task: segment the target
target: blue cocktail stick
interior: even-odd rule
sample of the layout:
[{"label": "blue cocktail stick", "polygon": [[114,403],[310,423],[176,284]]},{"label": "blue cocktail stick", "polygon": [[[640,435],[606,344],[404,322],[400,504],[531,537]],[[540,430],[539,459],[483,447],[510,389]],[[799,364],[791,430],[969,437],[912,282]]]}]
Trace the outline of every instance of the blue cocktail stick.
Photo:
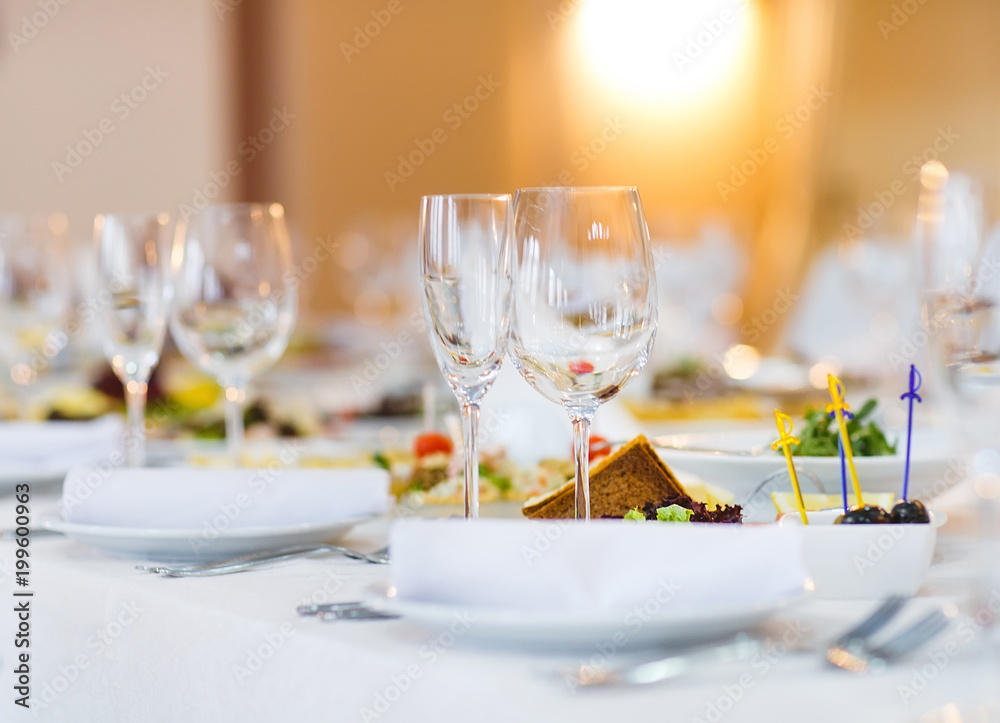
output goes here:
[{"label": "blue cocktail stick", "polygon": [[904,472],[903,495],[902,497],[904,501],[908,500],[908,486],[910,466],[912,432],[914,401],[922,403],[922,399],[917,393],[922,384],[922,377],[919,372],[913,364],[911,363],[909,379],[909,390],[900,397],[901,400],[909,400],[906,454]]},{"label": "blue cocktail stick", "polygon": [[[846,460],[842,442],[838,435],[838,448],[841,465],[842,495],[844,512],[846,513],[849,509],[848,498],[848,491],[846,465]],[[844,410],[844,417],[849,420],[853,419],[853,414],[849,411]],[[835,412],[831,412],[829,415],[831,419],[835,417]]]}]

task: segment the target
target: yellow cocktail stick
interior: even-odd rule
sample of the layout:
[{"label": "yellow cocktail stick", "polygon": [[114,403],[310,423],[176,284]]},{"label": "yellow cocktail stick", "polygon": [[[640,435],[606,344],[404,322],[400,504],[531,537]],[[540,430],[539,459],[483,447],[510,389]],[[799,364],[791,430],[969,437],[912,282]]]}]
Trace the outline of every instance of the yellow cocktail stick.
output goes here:
[{"label": "yellow cocktail stick", "polygon": [[773,450],[777,451],[780,447],[783,451],[803,525],[808,525],[806,511],[790,448],[791,444],[799,444],[800,440],[796,437],[791,435],[793,424],[792,419],[787,415],[775,409],[775,418],[779,433],[779,439],[771,445]]},{"label": "yellow cocktail stick", "polygon": [[854,463],[852,450],[844,418],[844,411],[851,411],[849,406],[843,399],[843,383],[832,375],[828,373],[828,386],[832,401],[825,409],[826,414],[834,413],[838,423],[842,447],[847,464],[858,506],[864,506],[862,493]]}]

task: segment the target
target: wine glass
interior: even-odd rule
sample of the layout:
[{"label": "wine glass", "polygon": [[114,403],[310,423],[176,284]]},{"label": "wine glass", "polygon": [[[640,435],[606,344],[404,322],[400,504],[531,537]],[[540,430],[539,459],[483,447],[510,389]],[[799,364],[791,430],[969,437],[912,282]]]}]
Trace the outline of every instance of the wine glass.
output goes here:
[{"label": "wine glass", "polygon": [[160,357],[166,330],[166,315],[171,293],[169,261],[170,252],[167,214],[149,215],[105,214],[96,216],[94,225],[98,256],[99,287],[98,298],[101,313],[104,353],[125,390],[128,427],[126,442],[129,466],[145,465],[145,411],[148,380]]},{"label": "wine glass", "polygon": [[561,188],[519,189],[514,196],[512,252],[514,273],[510,350],[514,364],[526,381],[546,398],[565,407],[574,429],[576,519],[590,519],[588,459],[590,424],[599,404],[614,397],[645,365],[654,340],[657,320],[657,292],[649,235],[638,191],[633,187]]},{"label": "wine glass", "polygon": [[[930,355],[928,396],[936,392],[959,452],[966,462],[965,475],[974,491],[972,517],[977,524],[970,552],[973,572],[967,610],[972,616],[994,607],[992,599],[1000,582],[1000,437],[1000,291],[1000,174],[972,174],[959,170],[950,170],[938,161],[927,162],[921,169],[921,190],[916,228],[922,275],[922,310]],[[969,653],[995,676],[1000,631],[995,622],[979,632]],[[982,691],[988,706],[997,707],[995,690],[991,688]]]},{"label": "wine glass", "polygon": [[225,390],[227,451],[234,462],[238,463],[242,452],[244,427],[243,410],[249,379],[269,368],[286,350],[297,312],[297,289],[291,270],[291,246],[281,204],[242,203],[209,206],[185,223],[178,224],[172,255],[174,295],[170,316],[170,331],[181,353],[201,370],[215,377]]},{"label": "wine glass", "polygon": [[65,262],[66,250],[58,233],[65,225],[65,217],[59,214],[48,217],[34,217],[17,214],[0,214],[0,359],[8,368],[22,415],[28,406],[27,392],[69,342],[65,331],[70,305],[70,286],[67,266]]},{"label": "wine glass", "polygon": [[433,351],[438,365],[461,405],[465,448],[465,517],[478,518],[479,481],[478,466],[478,427],[481,399],[489,389],[501,367],[509,331],[510,269],[508,236],[510,195],[428,195],[422,199],[420,219],[420,268],[423,285],[423,304]]}]

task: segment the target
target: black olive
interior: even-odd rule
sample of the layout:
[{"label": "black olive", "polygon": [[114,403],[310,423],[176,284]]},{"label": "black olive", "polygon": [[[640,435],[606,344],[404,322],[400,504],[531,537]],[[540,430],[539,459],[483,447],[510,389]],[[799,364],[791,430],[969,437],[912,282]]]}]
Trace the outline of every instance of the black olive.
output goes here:
[{"label": "black olive", "polygon": [[926,507],[918,500],[899,500],[893,507],[890,514],[890,522],[899,524],[914,523],[930,523],[930,517]]},{"label": "black olive", "polygon": [[881,507],[870,505],[865,505],[862,507],[851,508],[835,520],[834,524],[884,524],[889,523],[890,519],[888,513]]}]

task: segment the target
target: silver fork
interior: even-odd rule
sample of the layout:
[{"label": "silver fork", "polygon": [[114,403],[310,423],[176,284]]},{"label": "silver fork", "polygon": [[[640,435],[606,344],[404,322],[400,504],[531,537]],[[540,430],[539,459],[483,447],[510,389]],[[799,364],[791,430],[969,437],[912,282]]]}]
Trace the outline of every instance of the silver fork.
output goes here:
[{"label": "silver fork", "polygon": [[[581,667],[561,676],[571,684],[580,687],[597,687],[611,685],[640,685],[665,681],[679,676],[697,666],[712,663],[728,663],[749,659],[764,649],[766,642],[742,632],[736,636],[702,646],[688,649],[659,659],[598,670]],[[863,672],[875,669],[911,652],[942,630],[944,626],[938,627],[938,619],[946,619],[940,609],[877,648],[868,646],[868,639],[891,621],[907,602],[907,598],[894,596],[889,598],[870,615],[831,644],[827,652],[827,660],[834,649],[842,652],[834,657],[845,660],[865,661],[866,668]]]},{"label": "silver fork", "polygon": [[856,638],[848,644],[842,644],[843,638],[829,647],[826,654],[827,661],[833,666],[862,675],[871,672],[881,672],[890,663],[908,655],[939,634],[950,624],[950,620],[941,609],[935,609],[907,628],[881,644],[875,645],[867,639]]},{"label": "silver fork", "polygon": [[135,565],[136,570],[154,573],[168,577],[200,577],[222,575],[245,571],[259,567],[309,556],[332,553],[339,553],[349,558],[360,560],[374,564],[389,564],[390,560],[388,547],[369,553],[364,553],[341,546],[323,544],[321,545],[298,545],[243,556],[228,560],[195,565],[176,566],[162,565]]}]

